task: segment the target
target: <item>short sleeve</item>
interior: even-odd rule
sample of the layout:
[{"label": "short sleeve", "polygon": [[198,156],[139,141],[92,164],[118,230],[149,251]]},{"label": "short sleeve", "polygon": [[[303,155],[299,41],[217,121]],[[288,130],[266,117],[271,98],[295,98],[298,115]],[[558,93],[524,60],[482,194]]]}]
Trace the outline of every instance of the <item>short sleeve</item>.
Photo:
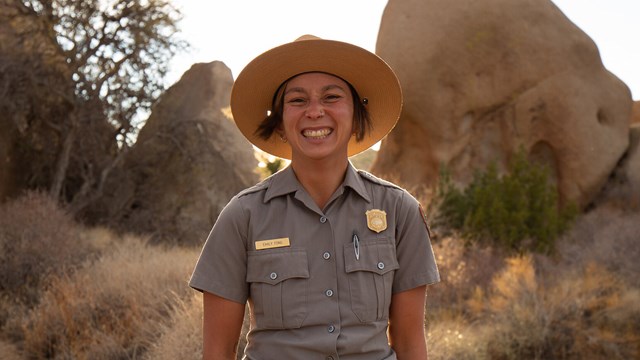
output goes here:
[{"label": "short sleeve", "polygon": [[204,245],[191,277],[189,285],[196,290],[208,292],[232,301],[240,303],[245,303],[248,297],[248,285],[246,281],[247,255],[246,246],[248,218],[242,207],[240,198],[234,197],[223,209],[213,227]]},{"label": "short sleeve", "polygon": [[419,202],[407,192],[403,191],[402,197],[397,214],[396,241],[396,252],[398,261],[400,266],[395,275],[393,286],[393,293],[396,293],[412,289],[424,285],[429,285],[439,282],[440,278],[433,251],[426,221],[421,210]]}]

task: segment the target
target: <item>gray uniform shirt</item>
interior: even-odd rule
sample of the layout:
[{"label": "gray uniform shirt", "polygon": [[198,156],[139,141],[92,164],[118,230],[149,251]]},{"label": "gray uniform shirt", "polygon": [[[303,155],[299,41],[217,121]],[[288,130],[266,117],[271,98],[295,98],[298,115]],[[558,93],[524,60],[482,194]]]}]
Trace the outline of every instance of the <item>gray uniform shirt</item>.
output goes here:
[{"label": "gray uniform shirt", "polygon": [[418,202],[406,190],[349,166],[343,184],[337,189],[324,209],[320,209],[300,184],[290,167],[235,196],[220,214],[205,244],[190,281],[190,286],[239,303],[249,302],[252,317],[245,358],[253,360],[286,359],[328,359],[355,360],[396,359],[386,335],[392,294],[440,281],[426,224]]}]

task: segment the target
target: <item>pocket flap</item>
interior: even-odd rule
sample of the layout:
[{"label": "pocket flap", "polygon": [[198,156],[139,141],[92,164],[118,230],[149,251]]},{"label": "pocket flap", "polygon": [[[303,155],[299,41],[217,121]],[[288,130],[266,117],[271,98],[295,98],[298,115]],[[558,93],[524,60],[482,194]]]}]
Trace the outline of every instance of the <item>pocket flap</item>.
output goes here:
[{"label": "pocket flap", "polygon": [[309,274],[307,254],[305,250],[292,250],[288,249],[284,251],[266,252],[264,250],[248,252],[246,282],[259,282],[274,285],[285,280],[293,278],[309,278]]},{"label": "pocket flap", "polygon": [[367,271],[376,273],[382,275],[390,271],[399,269],[399,264],[396,257],[395,245],[388,239],[376,239],[370,240],[364,239],[359,242],[359,259],[356,258],[353,243],[344,245],[345,271],[349,273],[357,271]]}]

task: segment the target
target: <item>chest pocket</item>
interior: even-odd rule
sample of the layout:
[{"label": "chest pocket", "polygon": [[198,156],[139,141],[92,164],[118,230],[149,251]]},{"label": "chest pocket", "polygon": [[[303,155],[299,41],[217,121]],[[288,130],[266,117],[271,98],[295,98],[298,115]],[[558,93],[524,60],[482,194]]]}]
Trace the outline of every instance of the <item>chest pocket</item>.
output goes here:
[{"label": "chest pocket", "polygon": [[309,273],[307,254],[305,250],[281,249],[283,250],[264,250],[248,252],[246,281],[250,284],[250,296],[257,327],[264,329],[282,329],[299,328],[307,315],[307,285]]},{"label": "chest pocket", "polygon": [[361,239],[359,259],[355,258],[353,243],[344,246],[345,269],[349,283],[351,306],[353,311],[362,323],[388,319],[392,292],[393,278],[395,271],[399,268],[393,239],[385,238],[376,238],[372,239]]}]

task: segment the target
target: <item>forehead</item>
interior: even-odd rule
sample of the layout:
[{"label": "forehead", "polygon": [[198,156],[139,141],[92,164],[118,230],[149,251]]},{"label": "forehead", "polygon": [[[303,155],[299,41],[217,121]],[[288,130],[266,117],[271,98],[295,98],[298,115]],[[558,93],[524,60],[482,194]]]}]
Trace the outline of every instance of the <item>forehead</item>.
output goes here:
[{"label": "forehead", "polygon": [[348,90],[348,84],[343,80],[339,77],[335,76],[331,74],[320,72],[310,72],[297,75],[290,79],[287,83],[287,89],[296,88],[326,87],[329,86],[337,86],[341,88],[346,91]]}]

